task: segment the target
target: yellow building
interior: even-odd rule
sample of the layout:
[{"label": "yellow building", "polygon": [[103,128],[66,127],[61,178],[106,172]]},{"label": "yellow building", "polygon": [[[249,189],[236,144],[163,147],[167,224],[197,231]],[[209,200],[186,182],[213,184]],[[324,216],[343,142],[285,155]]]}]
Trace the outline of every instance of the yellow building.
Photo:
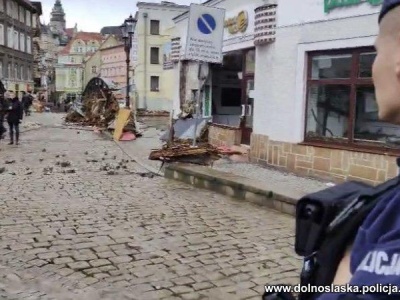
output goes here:
[{"label": "yellow building", "polygon": [[98,50],[104,39],[100,33],[84,32],[78,32],[76,35],[58,55],[58,61],[55,69],[56,77],[56,91],[62,99],[74,99],[81,93],[84,87],[84,62],[86,57],[94,53]]},{"label": "yellow building", "polygon": [[138,109],[157,110],[171,110],[173,105],[173,98],[174,86],[170,72],[168,60],[164,62],[164,58],[168,58],[169,43],[174,25],[173,18],[189,10],[188,6],[174,4],[169,2],[153,3],[137,2],[138,11],[136,15],[137,22],[135,32],[133,55],[134,81],[138,98],[137,105]]},{"label": "yellow building", "polygon": [[100,72],[101,71],[102,61],[101,50],[117,46],[121,43],[114,35],[109,35],[103,43],[101,44],[99,49],[95,52],[86,57],[84,63],[84,70],[83,89],[92,78],[97,77],[101,75]]}]

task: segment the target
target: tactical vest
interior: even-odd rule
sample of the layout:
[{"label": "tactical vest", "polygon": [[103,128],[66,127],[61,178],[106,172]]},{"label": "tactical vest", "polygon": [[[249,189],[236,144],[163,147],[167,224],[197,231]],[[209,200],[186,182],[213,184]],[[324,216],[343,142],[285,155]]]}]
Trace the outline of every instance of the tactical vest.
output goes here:
[{"label": "tactical vest", "polygon": [[[304,258],[300,281],[301,285],[324,286],[330,286],[334,279],[339,265],[345,253],[347,247],[352,244],[360,227],[367,216],[380,200],[395,192],[396,188],[400,187],[400,177],[397,177],[375,187],[359,182],[351,181],[305,196],[298,201],[296,209],[296,225],[295,248],[296,253]],[[286,294],[276,295],[264,294],[263,300],[295,299],[293,295]],[[322,293],[300,293],[297,300],[313,300],[318,298]]]}]

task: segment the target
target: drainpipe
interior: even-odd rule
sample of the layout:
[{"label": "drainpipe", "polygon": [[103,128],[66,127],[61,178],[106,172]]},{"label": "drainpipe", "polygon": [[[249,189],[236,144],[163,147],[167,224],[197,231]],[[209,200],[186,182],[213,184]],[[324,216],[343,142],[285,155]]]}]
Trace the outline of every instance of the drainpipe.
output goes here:
[{"label": "drainpipe", "polygon": [[147,31],[148,23],[148,15],[145,11],[145,13],[143,13],[144,25],[144,97],[143,101],[144,109],[147,110],[147,76],[148,78],[147,69],[147,51],[148,53],[147,44],[147,35],[148,29]]}]

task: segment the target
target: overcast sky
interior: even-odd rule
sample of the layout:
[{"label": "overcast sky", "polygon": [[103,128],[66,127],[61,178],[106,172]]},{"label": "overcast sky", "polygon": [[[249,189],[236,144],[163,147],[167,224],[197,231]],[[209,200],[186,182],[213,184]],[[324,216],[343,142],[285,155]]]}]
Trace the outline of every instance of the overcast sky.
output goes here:
[{"label": "overcast sky", "polygon": [[[78,30],[87,31],[99,32],[102,27],[107,26],[121,25],[124,20],[132,13],[133,15],[136,11],[136,0],[61,0],[66,15],[67,27],[73,27],[77,22],[78,26]],[[41,0],[43,9],[42,21],[48,23],[50,18],[50,13],[55,2],[55,0]],[[178,4],[191,4],[189,2],[200,3],[200,0],[169,0]],[[143,2],[159,2],[161,1],[150,0],[146,0]]]}]

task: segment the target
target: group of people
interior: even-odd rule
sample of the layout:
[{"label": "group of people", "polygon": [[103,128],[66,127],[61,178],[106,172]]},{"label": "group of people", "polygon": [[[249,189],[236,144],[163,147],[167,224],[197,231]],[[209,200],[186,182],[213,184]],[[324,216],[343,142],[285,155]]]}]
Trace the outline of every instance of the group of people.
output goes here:
[{"label": "group of people", "polygon": [[19,125],[22,121],[25,112],[25,116],[30,115],[30,108],[33,103],[33,97],[30,91],[27,93],[24,91],[21,92],[21,100],[19,99],[18,94],[13,91],[8,91],[3,94],[0,94],[0,140],[5,138],[5,134],[7,131],[4,125],[4,122],[6,119],[9,127],[9,133],[10,141],[8,145],[19,144]]}]

